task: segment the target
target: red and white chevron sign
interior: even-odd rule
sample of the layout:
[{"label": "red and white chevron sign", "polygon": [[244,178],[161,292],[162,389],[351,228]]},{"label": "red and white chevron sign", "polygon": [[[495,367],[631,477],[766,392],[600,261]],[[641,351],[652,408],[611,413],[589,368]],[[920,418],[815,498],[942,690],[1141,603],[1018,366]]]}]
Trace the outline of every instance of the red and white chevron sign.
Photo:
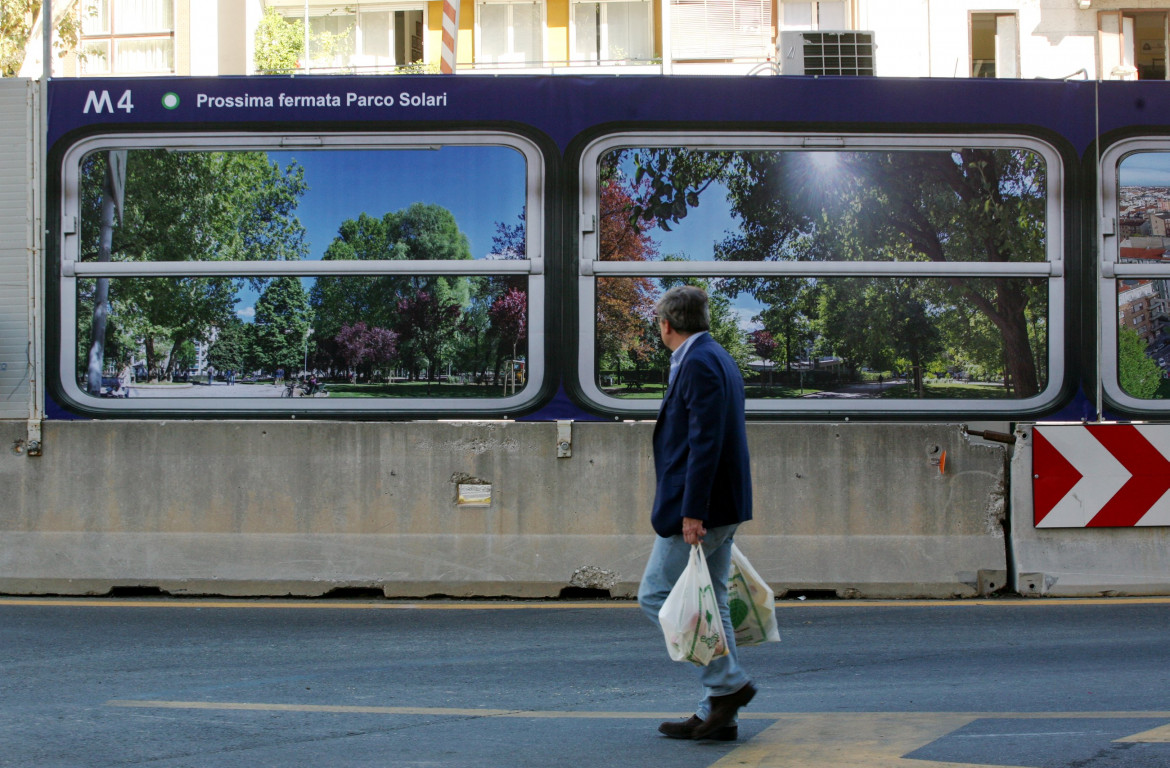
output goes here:
[{"label": "red and white chevron sign", "polygon": [[1033,461],[1034,524],[1037,528],[1170,526],[1170,425],[1143,425],[1109,424],[1105,425],[1038,426],[1033,429]]}]

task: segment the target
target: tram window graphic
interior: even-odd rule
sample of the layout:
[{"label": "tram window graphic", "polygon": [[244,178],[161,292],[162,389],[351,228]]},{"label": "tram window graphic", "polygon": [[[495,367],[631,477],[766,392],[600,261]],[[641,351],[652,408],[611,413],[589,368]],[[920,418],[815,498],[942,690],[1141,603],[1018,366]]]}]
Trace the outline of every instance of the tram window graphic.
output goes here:
[{"label": "tram window graphic", "polygon": [[1118,388],[1123,396],[1139,401],[1170,400],[1170,233],[1166,224],[1170,219],[1170,153],[1163,151],[1138,151],[1127,155],[1113,166],[1116,170],[1117,217],[1116,248],[1106,251],[1111,261],[1111,279],[1103,280],[1102,312],[1107,314],[1106,343],[1112,349],[1108,359],[1115,364],[1115,373],[1106,380],[1109,386]]},{"label": "tram window graphic", "polygon": [[958,142],[926,147],[872,137],[838,149],[806,149],[797,138],[712,136],[671,145],[656,139],[640,145],[623,136],[595,146],[585,159],[595,181],[582,208],[596,212],[597,227],[583,237],[582,253],[592,257],[582,275],[582,301],[592,308],[593,345],[583,356],[592,367],[584,388],[611,408],[662,397],[669,357],[657,338],[653,304],[672,285],[686,283],[703,286],[711,297],[712,333],[741,365],[751,407],[761,410],[837,407],[906,410],[952,402],[977,410],[1050,398],[1060,376],[1052,308],[1059,308],[1059,207],[1051,191],[1058,183],[1059,161],[1042,147],[1003,142],[966,146]]},{"label": "tram window graphic", "polygon": [[520,402],[543,366],[528,347],[542,288],[529,210],[540,210],[537,155],[525,142],[499,137],[465,137],[453,143],[336,137],[338,146],[324,149],[215,146],[206,137],[150,145],[146,139],[132,139],[80,153],[70,191],[75,195],[79,227],[63,248],[63,387],[76,399],[93,407],[115,409],[145,408],[278,410],[291,407],[327,410],[464,409]]}]

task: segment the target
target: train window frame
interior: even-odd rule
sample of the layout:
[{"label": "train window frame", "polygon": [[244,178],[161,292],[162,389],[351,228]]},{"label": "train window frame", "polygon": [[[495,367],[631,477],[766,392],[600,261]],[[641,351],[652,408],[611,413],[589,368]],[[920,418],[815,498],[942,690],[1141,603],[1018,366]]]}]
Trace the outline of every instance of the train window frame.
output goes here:
[{"label": "train window frame", "polygon": [[[1021,134],[868,134],[704,131],[633,131],[608,134],[595,139],[582,149],[578,168],[580,180],[577,283],[579,335],[578,385],[586,399],[612,413],[634,417],[647,415],[658,408],[662,398],[626,399],[606,394],[597,383],[596,282],[598,277],[909,277],[1011,277],[1047,279],[1048,383],[1034,396],[1010,400],[946,399],[926,400],[909,399],[747,398],[748,415],[763,416],[886,415],[919,416],[1039,411],[1056,403],[1065,385],[1066,321],[1064,315],[1066,289],[1064,188],[1066,181],[1064,164],[1057,148],[1040,138]],[[847,262],[607,261],[597,260],[599,235],[599,171],[601,158],[610,151],[643,147],[721,150],[915,151],[965,148],[1018,149],[1036,152],[1046,164],[1046,260],[1033,262],[907,262],[853,261]]]},{"label": "train window frame", "polygon": [[[384,415],[407,414],[469,416],[512,413],[532,407],[540,396],[547,377],[545,314],[547,282],[545,259],[546,159],[538,145],[520,134],[489,130],[412,133],[318,132],[195,133],[103,133],[77,141],[63,153],[61,167],[59,258],[55,278],[57,293],[57,386],[70,405],[97,414],[128,417],[140,413],[285,415],[289,414]],[[285,398],[102,398],[85,392],[77,383],[77,281],[95,278],[192,277],[267,277],[372,276],[393,274],[421,276],[513,276],[527,279],[527,355],[525,380],[514,393],[501,397]],[[438,260],[97,262],[80,260],[81,168],[84,158],[94,152],[111,150],[158,149],[198,152],[266,151],[393,150],[437,149],[446,146],[502,146],[519,152],[525,162],[525,259]]]},{"label": "train window frame", "polygon": [[1135,154],[1150,153],[1170,155],[1170,138],[1137,137],[1119,141],[1104,148],[1099,157],[1100,188],[1098,194],[1097,260],[1098,346],[1098,382],[1108,402],[1133,413],[1164,415],[1170,411],[1170,399],[1139,398],[1125,391],[1120,382],[1119,350],[1118,283],[1125,279],[1170,280],[1170,263],[1121,263],[1120,210],[1120,166],[1125,159]]}]

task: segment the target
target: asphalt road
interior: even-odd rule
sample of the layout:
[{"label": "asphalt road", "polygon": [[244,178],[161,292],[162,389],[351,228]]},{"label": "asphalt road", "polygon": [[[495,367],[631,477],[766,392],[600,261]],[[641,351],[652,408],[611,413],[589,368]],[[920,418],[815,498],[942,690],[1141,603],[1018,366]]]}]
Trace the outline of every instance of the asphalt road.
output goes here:
[{"label": "asphalt road", "polygon": [[0,600],[0,766],[26,768],[117,766],[216,768],[279,766],[423,766],[439,768],[783,766],[789,768],[945,768],[970,765],[1040,768],[1166,768],[1170,763],[1170,605],[1168,601],[781,602],[778,611],[783,643],[744,649],[742,659],[761,691],[742,716],[738,743],[668,741],[655,733],[658,721],[690,714],[698,693],[692,667],[669,661],[660,635],[629,602],[594,603],[121,600]]}]

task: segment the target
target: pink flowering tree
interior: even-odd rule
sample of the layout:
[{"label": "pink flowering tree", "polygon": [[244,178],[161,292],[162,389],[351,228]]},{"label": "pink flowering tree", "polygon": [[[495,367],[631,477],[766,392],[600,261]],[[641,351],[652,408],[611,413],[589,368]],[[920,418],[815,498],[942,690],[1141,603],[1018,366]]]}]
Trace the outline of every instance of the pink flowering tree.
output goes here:
[{"label": "pink flowering tree", "polygon": [[511,348],[511,358],[514,364],[520,343],[526,340],[528,303],[526,291],[512,287],[493,302],[488,312],[492,330],[499,340],[500,346],[504,349]]},{"label": "pink flowering tree", "polygon": [[749,335],[749,339],[754,348],[754,350],[761,360],[765,362],[768,373],[768,384],[772,385],[772,372],[775,365],[766,365],[772,363],[777,347],[779,346],[777,341],[769,331],[760,329],[754,331]]},{"label": "pink flowering tree", "polygon": [[387,329],[367,326],[363,321],[350,325],[343,325],[340,331],[335,338],[339,356],[347,367],[357,372],[365,373],[371,377],[376,369],[389,365],[397,357],[398,343],[398,334]]}]

